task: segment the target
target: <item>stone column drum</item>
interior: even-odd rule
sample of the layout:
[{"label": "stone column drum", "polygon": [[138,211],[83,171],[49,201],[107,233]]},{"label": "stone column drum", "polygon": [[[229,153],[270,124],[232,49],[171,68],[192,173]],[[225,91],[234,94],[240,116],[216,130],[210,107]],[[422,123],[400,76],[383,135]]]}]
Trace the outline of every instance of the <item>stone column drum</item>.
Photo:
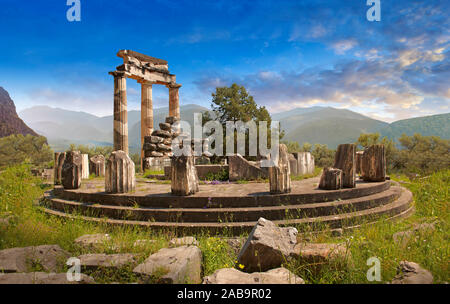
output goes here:
[{"label": "stone column drum", "polygon": [[199,187],[198,180],[197,170],[194,164],[194,156],[188,156],[182,155],[180,156],[173,156],[171,160],[171,186],[172,194],[180,196],[185,196],[194,194],[199,191]]},{"label": "stone column drum", "polygon": [[114,150],[116,151],[121,150],[128,154],[128,132],[127,109],[126,80],[125,74],[118,72],[113,72],[111,73],[114,77],[114,136],[113,134],[114,142]]},{"label": "stone column drum", "polygon": [[82,179],[89,179],[89,158],[88,154],[81,154],[82,160]]},{"label": "stone column drum", "polygon": [[106,163],[105,178],[105,191],[108,193],[125,193],[130,192],[135,190],[135,165],[127,153],[121,150],[112,152]]},{"label": "stone column drum", "polygon": [[174,85],[169,85],[169,116],[174,116],[172,117],[180,118],[179,98],[179,88],[182,86],[179,84],[172,84]]},{"label": "stone column drum", "polygon": [[80,188],[81,184],[82,176],[82,159],[81,154],[77,151],[71,151],[66,153],[66,155],[62,169],[62,174],[61,172],[62,179],[62,184],[65,189],[76,189]]},{"label": "stone column drum", "polygon": [[62,183],[62,169],[66,154],[65,152],[56,152],[54,155],[54,184],[57,185],[61,185]]},{"label": "stone column drum", "polygon": [[286,145],[280,143],[279,148],[279,153],[278,162],[273,166],[269,167],[269,171],[270,193],[272,194],[289,193],[291,190],[290,167],[288,156],[288,151]]},{"label": "stone column drum", "polygon": [[141,81],[141,162],[145,157],[144,152],[145,136],[151,136],[154,129],[154,121],[152,99],[152,84],[148,82]]},{"label": "stone column drum", "polygon": [[341,169],[342,171],[342,186],[349,188],[355,188],[356,164],[356,148],[355,144],[342,144],[337,147],[337,150],[335,156],[334,168]]},{"label": "stone column drum", "polygon": [[362,177],[364,181],[375,182],[386,181],[386,164],[385,147],[381,144],[376,145],[372,145],[365,149],[362,160],[362,164],[361,169],[362,173]]},{"label": "stone column drum", "polygon": [[101,177],[105,176],[105,157],[102,155],[96,155],[90,158],[90,172],[96,176],[97,177]]},{"label": "stone column drum", "polygon": [[328,167],[323,170],[320,180],[319,185],[319,189],[330,190],[337,190],[342,188],[342,170],[335,168]]}]

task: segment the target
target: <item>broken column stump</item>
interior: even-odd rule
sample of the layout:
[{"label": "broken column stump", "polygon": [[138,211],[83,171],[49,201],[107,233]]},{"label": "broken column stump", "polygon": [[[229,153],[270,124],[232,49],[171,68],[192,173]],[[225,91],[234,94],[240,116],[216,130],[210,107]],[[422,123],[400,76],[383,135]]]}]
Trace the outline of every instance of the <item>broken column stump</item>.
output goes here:
[{"label": "broken column stump", "polygon": [[128,155],[128,154],[121,150],[119,150],[111,153],[111,154],[106,163],[105,178],[105,191],[108,193],[125,193],[129,192],[134,191],[135,187],[135,164]]},{"label": "broken column stump", "polygon": [[82,174],[82,159],[81,154],[77,151],[71,151],[66,153],[66,156],[62,168],[61,174],[61,178],[62,184],[65,189],[76,189],[80,188],[81,184]]},{"label": "broken column stump", "polygon": [[66,153],[64,152],[56,152],[54,155],[54,184],[57,185],[61,185],[62,183],[62,169],[66,155]]},{"label": "broken column stump", "polygon": [[362,175],[362,160],[364,152],[365,151],[357,151],[355,155],[356,157],[356,164],[355,173],[361,175]]},{"label": "broken column stump", "polygon": [[105,157],[102,155],[96,155],[90,158],[90,172],[96,176],[97,177],[104,177],[105,175]]},{"label": "broken column stump", "polygon": [[89,158],[88,154],[81,154],[82,160],[82,179],[89,179]]},{"label": "broken column stump", "polygon": [[182,155],[180,156],[173,156],[171,160],[171,184],[172,194],[179,196],[185,196],[194,194],[199,191],[199,187],[197,170],[194,163],[194,155],[188,156]]},{"label": "broken column stump", "polygon": [[373,182],[378,182],[386,180],[386,166],[385,147],[381,143],[377,145],[372,145],[365,149],[363,156],[361,169],[362,171],[362,177],[364,181]]},{"label": "broken column stump", "polygon": [[269,168],[269,172],[270,192],[272,194],[289,193],[291,190],[290,167],[288,156],[288,151],[286,145],[280,143],[279,148],[279,154],[278,161]]},{"label": "broken column stump", "polygon": [[290,153],[288,156],[290,165],[291,175],[296,176],[298,175],[298,162],[294,155]]},{"label": "broken column stump", "polygon": [[341,169],[342,171],[342,186],[348,188],[355,188],[355,156],[356,146],[353,144],[342,144],[338,146],[335,156],[334,168]]},{"label": "broken column stump", "polygon": [[335,168],[327,167],[329,168],[324,168],[324,169],[321,176],[319,186],[320,189],[329,190],[337,190],[342,188],[342,170]]}]

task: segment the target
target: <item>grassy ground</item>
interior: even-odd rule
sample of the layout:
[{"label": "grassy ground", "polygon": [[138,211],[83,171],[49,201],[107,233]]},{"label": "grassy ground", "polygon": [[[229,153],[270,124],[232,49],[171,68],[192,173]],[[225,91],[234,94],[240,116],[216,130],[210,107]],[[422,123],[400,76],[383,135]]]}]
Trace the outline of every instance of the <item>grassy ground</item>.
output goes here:
[{"label": "grassy ground", "polygon": [[[369,283],[366,278],[366,273],[369,268],[365,262],[371,257],[379,257],[381,264],[382,282],[390,281],[395,274],[398,263],[403,260],[416,262],[432,272],[436,282],[447,282],[449,278],[448,264],[450,259],[449,240],[449,191],[450,169],[420,180],[411,181],[404,176],[392,176],[414,193],[416,213],[406,220],[394,223],[383,221],[374,225],[363,226],[361,229],[337,238],[326,232],[311,236],[309,241],[322,242],[346,242],[352,256],[351,263],[344,266],[338,261],[323,265],[319,268],[294,262],[287,262],[285,266],[303,278],[308,283]],[[11,224],[5,227],[0,226],[0,249],[56,243],[76,256],[87,252],[72,242],[81,235],[95,233],[110,233],[112,241],[98,248],[97,252],[113,253],[118,252],[129,252],[138,254],[140,261],[163,247],[167,247],[169,241],[174,235],[167,233],[157,233],[139,228],[121,227],[110,227],[104,224],[87,223],[78,219],[66,220],[48,216],[42,213],[36,203],[48,186],[43,185],[40,180],[32,177],[27,166],[19,166],[6,169],[0,175],[0,217],[9,217]],[[209,275],[219,268],[234,267],[236,260],[236,254],[224,239],[204,234],[194,235],[199,241],[203,256],[203,275]],[[434,232],[421,235],[417,241],[412,241],[403,248],[393,243],[392,234],[407,229],[414,223],[431,222],[438,221]],[[133,282],[138,281],[130,269],[126,268],[116,272],[95,272],[90,274],[100,283],[117,282]],[[133,247],[134,242],[140,239],[151,239],[157,241],[141,247]]]}]

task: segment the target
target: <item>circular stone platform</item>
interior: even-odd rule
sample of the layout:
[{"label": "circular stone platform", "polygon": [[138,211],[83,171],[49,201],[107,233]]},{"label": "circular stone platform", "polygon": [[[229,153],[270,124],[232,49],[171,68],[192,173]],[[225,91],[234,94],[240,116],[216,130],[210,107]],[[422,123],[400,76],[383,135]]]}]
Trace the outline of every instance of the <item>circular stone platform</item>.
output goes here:
[{"label": "circular stone platform", "polygon": [[68,217],[75,212],[84,214],[86,220],[96,221],[105,220],[110,224],[125,225],[137,225],[160,229],[174,229],[178,231],[207,231],[219,233],[225,229],[235,234],[250,230],[260,216],[273,221],[280,225],[301,225],[314,226],[314,229],[328,229],[357,226],[363,222],[373,222],[380,218],[394,218],[407,215],[412,211],[411,203],[412,195],[408,190],[394,185],[389,181],[373,183],[358,181],[356,187],[337,190],[321,190],[317,188],[319,177],[292,182],[292,193],[272,195],[268,192],[269,184],[251,182],[244,184],[232,183],[206,184],[200,185],[200,191],[194,195],[183,197],[175,196],[170,193],[170,184],[166,183],[142,180],[137,181],[135,192],[126,194],[108,194],[104,192],[104,181],[100,179],[84,181],[81,188],[76,190],[66,190],[60,187],[45,193],[44,210],[51,214]]}]

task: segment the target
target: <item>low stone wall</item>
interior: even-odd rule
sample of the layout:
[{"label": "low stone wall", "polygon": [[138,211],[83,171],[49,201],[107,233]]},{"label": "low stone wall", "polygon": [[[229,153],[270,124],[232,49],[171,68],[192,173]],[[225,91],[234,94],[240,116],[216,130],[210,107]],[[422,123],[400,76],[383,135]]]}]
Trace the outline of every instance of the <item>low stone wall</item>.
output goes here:
[{"label": "low stone wall", "polygon": [[[219,173],[223,170],[224,170],[228,171],[229,169],[228,165],[220,165],[212,164],[210,165],[195,165],[195,166],[197,170],[198,178],[201,180],[205,179],[208,174],[211,173],[215,174]],[[171,175],[171,166],[165,166],[164,169],[164,174],[166,179],[170,181]]]}]

